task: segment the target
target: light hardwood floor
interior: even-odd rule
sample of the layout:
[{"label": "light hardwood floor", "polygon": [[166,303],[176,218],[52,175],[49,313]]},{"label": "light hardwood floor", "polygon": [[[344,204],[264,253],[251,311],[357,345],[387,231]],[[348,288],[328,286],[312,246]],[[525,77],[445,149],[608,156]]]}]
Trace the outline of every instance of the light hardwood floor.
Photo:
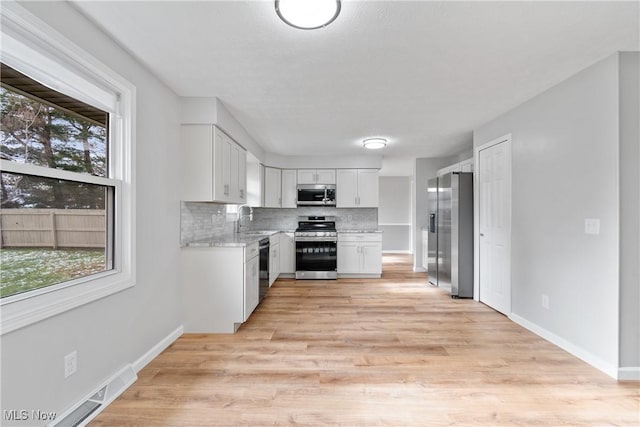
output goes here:
[{"label": "light hardwood floor", "polygon": [[412,273],[408,255],[385,255],[382,280],[295,281],[279,279],[246,324],[234,335],[184,335],[140,372],[138,381],[90,424],[97,426],[335,425],[358,426],[394,425],[519,426],[640,425],[640,383],[620,383],[473,300],[452,300],[443,290],[426,285],[425,274]]}]

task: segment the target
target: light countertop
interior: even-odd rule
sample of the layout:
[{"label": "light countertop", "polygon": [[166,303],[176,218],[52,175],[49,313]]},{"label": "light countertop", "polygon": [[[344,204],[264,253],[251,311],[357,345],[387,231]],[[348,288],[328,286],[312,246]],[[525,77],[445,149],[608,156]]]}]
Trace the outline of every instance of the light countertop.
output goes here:
[{"label": "light countertop", "polygon": [[[250,231],[239,233],[233,233],[202,239],[195,239],[184,244],[183,247],[243,247],[252,244],[281,232],[286,232],[293,233],[293,230],[248,230]],[[338,230],[338,233],[382,233],[382,230],[354,229],[348,229],[344,230]]]},{"label": "light countertop", "polygon": [[251,244],[256,243],[263,239],[271,236],[280,232],[279,230],[275,231],[266,231],[251,231],[240,233],[234,233],[203,239],[196,239],[185,244],[184,247],[244,247]]}]

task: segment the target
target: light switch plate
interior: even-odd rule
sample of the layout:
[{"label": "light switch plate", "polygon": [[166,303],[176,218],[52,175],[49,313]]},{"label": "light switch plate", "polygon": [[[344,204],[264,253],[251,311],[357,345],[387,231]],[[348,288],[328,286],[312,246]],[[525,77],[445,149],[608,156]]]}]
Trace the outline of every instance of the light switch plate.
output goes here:
[{"label": "light switch plate", "polygon": [[589,218],[585,219],[585,234],[592,234],[596,235],[600,234],[600,219],[594,218]]}]

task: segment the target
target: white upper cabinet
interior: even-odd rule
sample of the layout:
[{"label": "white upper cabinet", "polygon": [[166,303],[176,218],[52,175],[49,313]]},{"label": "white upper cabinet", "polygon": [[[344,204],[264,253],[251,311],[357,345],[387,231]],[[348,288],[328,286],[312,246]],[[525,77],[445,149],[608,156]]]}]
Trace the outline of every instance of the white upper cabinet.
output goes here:
[{"label": "white upper cabinet", "polygon": [[182,157],[182,186],[181,199],[188,201],[211,201],[242,204],[246,202],[246,151],[214,125],[181,125]]},{"label": "white upper cabinet", "polygon": [[363,170],[358,170],[358,202],[357,207],[379,207],[379,174],[378,170],[372,169],[365,169]]},{"label": "white upper cabinet", "polygon": [[271,208],[280,208],[282,205],[282,184],[281,169],[268,167],[264,167],[265,178],[264,183],[264,207]]},{"label": "white upper cabinet", "polygon": [[[238,185],[237,190],[238,200],[241,205],[247,203],[247,171],[246,166],[247,156],[247,152],[235,143],[234,148],[238,153],[238,169],[237,173],[238,179]],[[233,159],[232,162],[233,165]]]},{"label": "white upper cabinet", "polygon": [[336,207],[357,207],[356,203],[357,201],[357,169],[339,169],[337,172],[336,197]]},{"label": "white upper cabinet", "polygon": [[297,169],[297,184],[336,184],[336,169]]},{"label": "white upper cabinet", "polygon": [[281,172],[282,189],[281,192],[281,208],[297,208],[297,171],[294,169],[283,169]]},{"label": "white upper cabinet", "polygon": [[379,181],[378,170],[372,169],[339,169],[337,172],[336,197],[336,205],[339,208],[356,207],[378,207],[379,203]]}]

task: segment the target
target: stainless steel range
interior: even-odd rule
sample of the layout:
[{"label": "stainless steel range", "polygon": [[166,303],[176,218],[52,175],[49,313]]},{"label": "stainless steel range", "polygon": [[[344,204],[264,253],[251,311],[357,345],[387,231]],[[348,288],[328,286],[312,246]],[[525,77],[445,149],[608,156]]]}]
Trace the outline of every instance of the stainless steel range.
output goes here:
[{"label": "stainless steel range", "polygon": [[337,233],[335,225],[335,217],[321,216],[312,216],[308,217],[299,217],[298,223],[298,227],[295,232],[296,260],[296,279],[337,279]]}]

